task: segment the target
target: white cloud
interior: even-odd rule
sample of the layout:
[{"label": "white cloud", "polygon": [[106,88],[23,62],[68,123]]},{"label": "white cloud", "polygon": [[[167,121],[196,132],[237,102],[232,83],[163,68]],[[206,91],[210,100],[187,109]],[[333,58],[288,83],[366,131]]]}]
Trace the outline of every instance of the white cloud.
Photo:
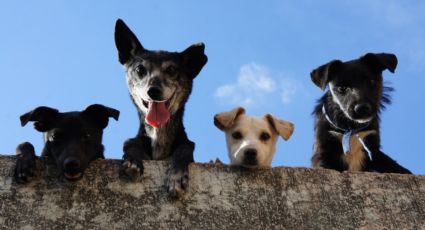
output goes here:
[{"label": "white cloud", "polygon": [[268,69],[264,66],[253,63],[252,64],[244,65],[241,67],[240,72],[238,76],[238,85],[239,85],[246,89],[250,89],[260,91],[269,92],[273,92],[275,89],[274,85],[274,81],[270,76]]},{"label": "white cloud", "polygon": [[285,78],[281,80],[281,89],[282,87],[281,94],[281,99],[283,104],[288,104],[292,102],[293,98],[297,92],[298,89],[299,91],[300,86],[298,83],[289,78]]},{"label": "white cloud", "polygon": [[246,64],[241,67],[235,83],[223,85],[216,89],[215,96],[221,103],[236,106],[252,107],[266,103],[270,103],[276,101],[283,104],[290,104],[297,93],[302,89],[302,85],[294,79],[287,77],[282,77],[275,80],[269,70],[266,66],[254,63]]}]

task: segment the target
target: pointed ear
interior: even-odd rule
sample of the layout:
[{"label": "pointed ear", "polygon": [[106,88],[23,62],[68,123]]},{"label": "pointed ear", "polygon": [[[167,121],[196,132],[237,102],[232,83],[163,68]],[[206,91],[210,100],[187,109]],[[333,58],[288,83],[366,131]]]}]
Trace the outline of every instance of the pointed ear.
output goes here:
[{"label": "pointed ear", "polygon": [[387,69],[393,74],[397,66],[398,62],[396,55],[387,53],[382,53],[376,54],[372,53],[368,53],[366,54],[360,58],[361,61],[365,63],[373,69],[377,71],[381,72]]},{"label": "pointed ear", "polygon": [[342,65],[343,63],[339,60],[334,60],[330,62],[315,69],[310,73],[311,79],[315,85],[322,89],[323,90],[327,89],[326,88],[327,83],[331,80],[330,76],[336,72]]},{"label": "pointed ear", "polygon": [[120,112],[118,110],[111,108],[98,104],[94,104],[89,106],[83,111],[82,110],[82,115],[96,124],[99,128],[104,129],[108,124],[110,116],[116,120],[118,120]]},{"label": "pointed ear", "polygon": [[204,53],[205,45],[202,43],[198,43],[192,45],[182,52],[180,53],[183,57],[183,63],[185,67],[187,73],[192,79],[196,77],[207,62],[208,58],[207,57]]},{"label": "pointed ear", "polygon": [[116,20],[115,31],[115,42],[118,52],[119,58],[119,62],[124,65],[126,63],[139,52],[143,52],[144,50],[143,46],[141,44],[135,35],[121,19]]},{"label": "pointed ear", "polygon": [[58,119],[59,115],[59,113],[57,109],[42,106],[20,116],[21,125],[24,126],[30,121],[34,121],[34,127],[37,131],[44,132],[45,132],[54,128]]},{"label": "pointed ear", "polygon": [[241,107],[238,107],[228,112],[224,112],[216,114],[214,117],[214,123],[216,127],[223,131],[233,126],[235,122],[240,115],[245,114],[245,109]]},{"label": "pointed ear", "polygon": [[291,136],[292,135],[294,130],[294,126],[291,122],[283,120],[281,120],[269,114],[265,114],[264,118],[270,125],[284,140],[288,140]]}]

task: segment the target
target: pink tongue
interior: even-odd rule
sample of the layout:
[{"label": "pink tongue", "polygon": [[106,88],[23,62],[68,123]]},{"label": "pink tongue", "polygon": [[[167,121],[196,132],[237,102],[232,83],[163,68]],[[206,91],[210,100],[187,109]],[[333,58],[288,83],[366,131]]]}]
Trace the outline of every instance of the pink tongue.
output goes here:
[{"label": "pink tongue", "polygon": [[152,126],[156,128],[164,124],[168,121],[170,116],[165,104],[165,100],[164,102],[149,102],[148,111],[148,113],[146,117],[146,121]]}]

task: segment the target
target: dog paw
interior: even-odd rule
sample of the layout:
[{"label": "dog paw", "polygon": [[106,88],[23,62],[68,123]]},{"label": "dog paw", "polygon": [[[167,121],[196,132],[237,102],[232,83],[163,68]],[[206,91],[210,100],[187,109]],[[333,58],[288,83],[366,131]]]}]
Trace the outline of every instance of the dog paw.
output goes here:
[{"label": "dog paw", "polygon": [[129,160],[124,160],[123,164],[121,165],[120,172],[121,177],[134,181],[140,178],[144,171],[144,168],[142,162],[139,162],[139,163]]},{"label": "dog paw", "polygon": [[36,158],[34,149],[33,145],[27,142],[26,142],[17,146],[16,150],[16,154],[17,158],[16,165],[14,171],[14,177],[17,183],[25,183],[29,181],[29,177],[33,177],[36,164]]},{"label": "dog paw", "polygon": [[167,186],[169,195],[173,198],[181,197],[188,185],[189,179],[188,171],[178,170],[171,170],[171,172],[169,173]]}]

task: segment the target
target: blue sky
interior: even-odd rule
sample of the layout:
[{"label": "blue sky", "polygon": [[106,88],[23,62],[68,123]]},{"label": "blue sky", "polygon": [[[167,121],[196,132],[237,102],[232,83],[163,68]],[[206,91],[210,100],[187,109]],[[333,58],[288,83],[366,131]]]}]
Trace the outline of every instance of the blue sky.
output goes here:
[{"label": "blue sky", "polygon": [[316,100],[322,93],[310,80],[309,74],[312,69],[333,59],[350,60],[358,57],[367,52],[388,52],[397,54],[399,62],[395,75],[384,71],[384,79],[397,90],[392,94],[393,103],[382,115],[381,129],[382,150],[415,173],[425,174],[423,149],[425,78],[425,1],[329,1],[249,1],[56,1],[4,1],[0,9],[0,106],[0,153],[11,154],[19,142],[31,141],[39,154],[42,147],[42,136],[29,125],[21,128],[18,116],[40,105],[55,107],[62,111],[80,110],[93,103],[101,103],[121,110],[120,122],[111,121],[104,134],[105,155],[109,158],[122,158],[122,142],[136,134],[138,123],[136,111],[128,95],[123,69],[118,60],[113,38],[114,25],[117,18],[122,18],[137,35],[145,48],[181,51],[194,42],[205,42],[209,61],[195,81],[193,92],[187,105],[184,121],[188,135],[196,143],[195,160],[203,163],[217,157],[228,163],[224,135],[213,124],[213,115],[242,104],[249,114],[256,115],[271,113],[278,117],[292,121],[296,127],[293,137],[286,142],[280,138],[273,166],[310,167],[313,138],[313,117],[310,115]]}]

